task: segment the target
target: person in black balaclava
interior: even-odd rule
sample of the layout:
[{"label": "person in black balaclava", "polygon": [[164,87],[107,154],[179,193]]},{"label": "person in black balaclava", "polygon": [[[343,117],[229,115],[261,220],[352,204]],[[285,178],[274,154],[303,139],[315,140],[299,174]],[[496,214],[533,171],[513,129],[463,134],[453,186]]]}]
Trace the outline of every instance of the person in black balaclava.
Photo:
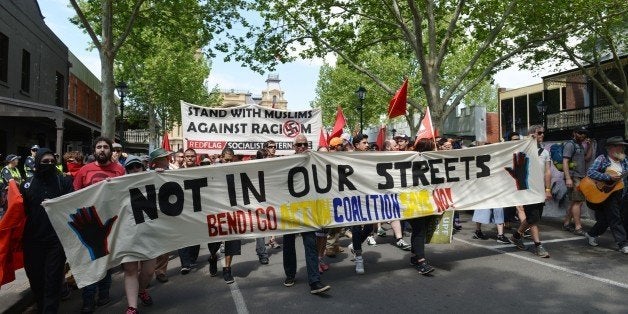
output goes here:
[{"label": "person in black balaclava", "polygon": [[34,175],[21,185],[21,191],[24,201],[24,207],[26,215],[26,221],[23,239],[24,267],[37,304],[38,313],[57,313],[61,296],[64,274],[64,267],[66,259],[62,246],[44,208],[41,204],[44,200],[51,199],[69,193],[73,191],[72,178],[63,176],[56,167],[56,160],[52,151],[46,148],[41,148],[36,152]]}]

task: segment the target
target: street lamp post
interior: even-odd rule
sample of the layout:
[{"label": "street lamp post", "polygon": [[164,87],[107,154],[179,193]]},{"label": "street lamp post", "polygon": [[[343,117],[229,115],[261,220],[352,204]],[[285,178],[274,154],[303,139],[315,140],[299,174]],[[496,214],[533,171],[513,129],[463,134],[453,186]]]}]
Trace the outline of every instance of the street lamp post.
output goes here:
[{"label": "street lamp post", "polygon": [[126,82],[122,81],[115,86],[115,87],[117,91],[120,98],[120,123],[119,136],[121,144],[122,145],[124,146],[124,100],[126,96],[128,90],[128,86]]},{"label": "street lamp post", "polygon": [[360,102],[358,109],[360,114],[360,134],[363,134],[363,103],[366,96],[366,89],[362,86],[360,86],[356,92],[356,94]]},{"label": "street lamp post", "polygon": [[546,121],[546,116],[547,104],[543,101],[545,100],[541,100],[536,104],[537,110],[541,116],[541,124],[546,130],[546,125],[545,127]]}]

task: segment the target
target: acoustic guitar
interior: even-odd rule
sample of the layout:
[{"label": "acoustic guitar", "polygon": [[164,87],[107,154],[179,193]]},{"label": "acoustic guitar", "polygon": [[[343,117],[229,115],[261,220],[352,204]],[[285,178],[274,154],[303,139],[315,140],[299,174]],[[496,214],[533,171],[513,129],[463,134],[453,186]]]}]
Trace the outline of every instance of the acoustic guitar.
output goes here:
[{"label": "acoustic guitar", "polygon": [[[628,175],[628,171],[622,175],[620,180],[611,182],[601,181],[595,180],[587,176],[588,177],[583,178],[578,186],[578,188],[582,193],[587,201],[594,204],[598,204],[603,202],[609,197],[611,193],[623,189],[624,187],[623,179]],[[608,170],[604,173],[611,175],[617,175],[618,173],[612,170]]]}]

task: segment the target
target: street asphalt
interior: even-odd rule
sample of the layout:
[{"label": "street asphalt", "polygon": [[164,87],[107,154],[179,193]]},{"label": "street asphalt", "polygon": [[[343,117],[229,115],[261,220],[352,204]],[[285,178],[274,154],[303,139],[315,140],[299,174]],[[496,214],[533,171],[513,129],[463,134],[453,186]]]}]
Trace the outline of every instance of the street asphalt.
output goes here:
[{"label": "street asphalt", "polygon": [[[332,286],[330,291],[321,295],[310,295],[301,241],[297,238],[298,271],[295,286],[283,287],[282,249],[270,249],[270,265],[261,265],[257,260],[254,241],[244,241],[241,256],[234,257],[233,272],[236,282],[228,286],[223,280],[220,269],[217,277],[209,277],[207,246],[202,247],[197,267],[188,275],[179,274],[179,260],[174,253],[169,264],[169,283],[160,283],[153,279],[148,289],[155,302],[151,307],[139,306],[140,313],[408,313],[444,312],[457,313],[530,313],[534,312],[553,313],[628,313],[628,255],[618,252],[609,231],[600,238],[598,247],[590,247],[583,238],[560,230],[560,220],[543,218],[541,233],[544,245],[551,254],[550,258],[539,258],[532,253],[533,242],[526,240],[529,250],[521,252],[513,246],[496,243],[494,225],[483,226],[484,233],[493,237],[487,240],[472,239],[475,228],[468,213],[462,213],[463,230],[455,234],[452,245],[426,245],[427,259],[437,269],[429,276],[421,276],[409,263],[410,253],[395,248],[391,229],[386,237],[377,237],[378,246],[363,245],[366,274],[356,275],[348,250],[334,258],[326,258],[332,267],[322,275],[323,282]],[[127,307],[121,271],[114,275],[110,303],[97,309],[96,313],[124,313]],[[60,313],[78,313],[82,303],[80,291],[75,290],[69,299],[61,303]],[[24,310],[23,304],[15,307],[15,298],[5,298],[0,292],[0,309],[10,312],[32,312],[33,308]],[[351,241],[343,237],[340,242],[345,248]],[[587,230],[593,222],[587,221]]]}]

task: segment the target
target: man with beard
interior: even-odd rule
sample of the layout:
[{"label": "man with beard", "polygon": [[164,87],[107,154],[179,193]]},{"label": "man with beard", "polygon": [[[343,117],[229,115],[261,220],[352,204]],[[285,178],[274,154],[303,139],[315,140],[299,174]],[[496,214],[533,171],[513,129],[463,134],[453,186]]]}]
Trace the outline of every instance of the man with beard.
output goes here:
[{"label": "man with beard", "polygon": [[32,164],[33,176],[21,186],[21,193],[23,197],[26,220],[23,239],[24,267],[37,304],[38,313],[57,313],[59,305],[64,277],[64,267],[66,259],[62,245],[41,203],[45,200],[67,194],[73,191],[71,177],[64,176],[57,171],[55,158],[52,151],[46,148],[38,148]]},{"label": "man with beard", "polygon": [[[112,161],[112,148],[113,144],[110,139],[103,137],[99,137],[94,140],[93,153],[95,161],[84,166],[77,172],[73,182],[74,189],[78,190],[97,183],[112,177],[121,176],[125,174],[125,168],[118,162]],[[82,313],[91,313],[95,310],[95,306],[101,306],[110,302],[109,291],[111,284],[111,271],[108,271],[106,276],[98,282],[85,287],[82,290],[83,302]],[[96,290],[98,290],[98,302],[95,301]]]},{"label": "man with beard", "polygon": [[[620,214],[622,195],[621,189],[611,193],[605,201],[599,204],[594,204],[587,202],[588,206],[595,210],[596,223],[588,232],[584,234],[590,246],[598,246],[596,238],[610,228],[613,237],[619,248],[620,253],[628,254],[628,244],[626,231],[622,224],[622,219]],[[621,136],[616,136],[608,139],[605,143],[607,153],[597,157],[587,172],[587,176],[595,180],[607,183],[614,183],[622,180],[622,175],[628,172],[628,160],[626,159],[625,148],[628,145]]]}]

